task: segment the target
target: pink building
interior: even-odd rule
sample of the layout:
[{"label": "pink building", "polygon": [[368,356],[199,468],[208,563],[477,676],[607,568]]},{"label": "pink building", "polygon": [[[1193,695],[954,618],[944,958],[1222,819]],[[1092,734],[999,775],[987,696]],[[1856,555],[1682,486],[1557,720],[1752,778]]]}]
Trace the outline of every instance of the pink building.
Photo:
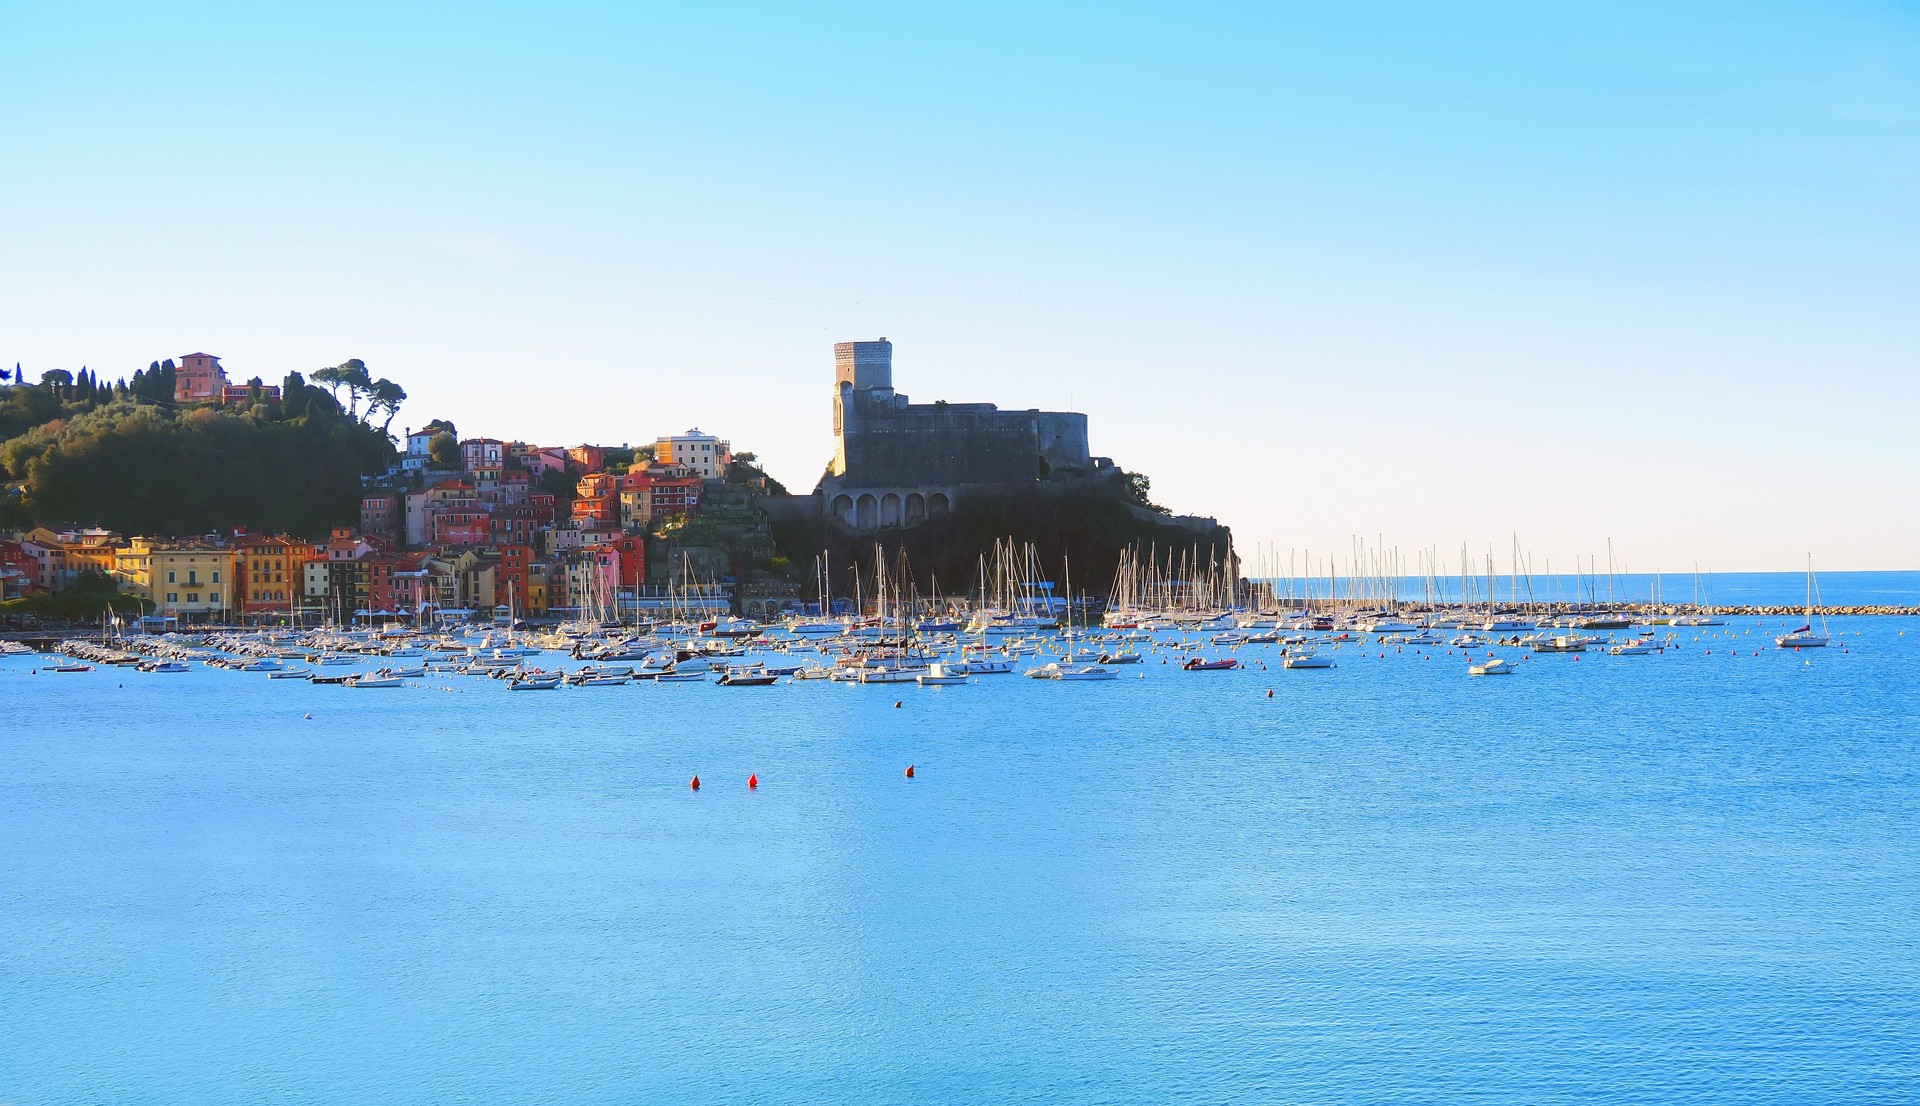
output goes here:
[{"label": "pink building", "polygon": [[175,374],[175,402],[197,402],[221,399],[229,383],[217,357],[203,353],[193,353],[181,357]]}]

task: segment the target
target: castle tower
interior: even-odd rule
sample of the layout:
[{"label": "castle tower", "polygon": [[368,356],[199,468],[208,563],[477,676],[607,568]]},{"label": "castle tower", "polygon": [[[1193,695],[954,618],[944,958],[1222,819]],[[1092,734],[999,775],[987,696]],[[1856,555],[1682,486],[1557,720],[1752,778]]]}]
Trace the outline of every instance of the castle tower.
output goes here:
[{"label": "castle tower", "polygon": [[835,344],[836,376],[836,392],[841,385],[851,383],[856,390],[891,389],[891,343],[883,337],[875,341],[840,342]]}]

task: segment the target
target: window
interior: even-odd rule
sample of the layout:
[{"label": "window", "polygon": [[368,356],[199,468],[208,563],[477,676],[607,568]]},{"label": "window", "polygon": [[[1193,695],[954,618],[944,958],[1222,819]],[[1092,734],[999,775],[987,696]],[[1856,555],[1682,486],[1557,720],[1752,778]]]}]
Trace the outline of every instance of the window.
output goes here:
[{"label": "window", "polygon": [[175,573],[169,570],[167,583],[177,583]]},{"label": "window", "polygon": [[220,583],[220,573],[218,570],[214,570],[211,575],[211,582],[215,584]]},{"label": "window", "polygon": [[199,594],[190,592],[187,596],[187,600],[188,604],[197,604],[199,601]]},{"label": "window", "polygon": [[178,602],[178,594],[170,591],[167,595],[167,602],[170,604],[174,604]]}]

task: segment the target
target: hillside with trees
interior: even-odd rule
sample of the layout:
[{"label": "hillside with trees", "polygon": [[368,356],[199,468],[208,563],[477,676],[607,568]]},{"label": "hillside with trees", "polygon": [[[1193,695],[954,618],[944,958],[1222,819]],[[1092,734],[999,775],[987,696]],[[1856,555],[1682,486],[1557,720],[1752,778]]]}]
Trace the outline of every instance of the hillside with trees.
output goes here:
[{"label": "hillside with trees", "polygon": [[953,509],[912,526],[859,534],[818,515],[788,516],[774,521],[773,532],[781,561],[801,578],[823,551],[835,568],[834,588],[848,588],[855,565],[870,574],[877,552],[896,572],[904,551],[909,584],[922,590],[966,591],[977,577],[980,562],[999,542],[1011,540],[1017,548],[1032,544],[1039,566],[1058,584],[1070,571],[1075,592],[1104,593],[1114,576],[1123,552],[1132,548],[1143,558],[1156,551],[1159,558],[1184,554],[1192,564],[1223,563],[1233,554],[1231,530],[1209,520],[1177,519],[1148,501],[1146,478],[1130,474],[1115,480],[974,490],[954,504]]},{"label": "hillside with trees", "polygon": [[189,535],[241,527],[322,538],[330,527],[357,520],[362,476],[387,470],[397,456],[387,429],[407,394],[398,384],[371,376],[363,362],[355,360],[314,371],[311,382],[297,372],[286,375],[277,401],[258,377],[247,383],[248,397],[228,404],[175,404],[173,363],[157,362],[126,380],[106,384],[90,372],[48,371],[37,383],[0,383],[0,525],[68,524],[95,525],[128,533]]}]

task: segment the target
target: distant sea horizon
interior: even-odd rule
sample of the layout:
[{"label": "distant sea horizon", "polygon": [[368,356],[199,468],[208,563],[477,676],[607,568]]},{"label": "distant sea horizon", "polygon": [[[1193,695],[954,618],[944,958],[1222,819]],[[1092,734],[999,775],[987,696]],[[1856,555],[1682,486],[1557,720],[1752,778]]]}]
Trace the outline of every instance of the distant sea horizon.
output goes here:
[{"label": "distant sea horizon", "polygon": [[[1493,576],[1494,600],[1501,602],[1513,600],[1516,585],[1520,602],[1647,602],[1658,584],[1660,601],[1671,604],[1692,603],[1696,597],[1693,572],[1676,573],[1615,573],[1610,579],[1605,573],[1592,577],[1561,573],[1512,576],[1498,571]],[[1841,571],[1815,572],[1819,602],[1827,607],[1920,605],[1920,570]],[[1721,606],[1777,606],[1803,603],[1807,594],[1805,572],[1700,572],[1698,601]],[[1397,595],[1403,601],[1424,600],[1430,585],[1438,602],[1459,602],[1462,596],[1462,580],[1457,574],[1440,576],[1429,585],[1424,577],[1400,577]],[[1275,583],[1282,597],[1326,598],[1328,582],[1324,575],[1312,578],[1288,577],[1254,577]],[[1484,573],[1467,579],[1467,601],[1484,601],[1487,577]],[[1335,593],[1341,599],[1355,597],[1348,577],[1337,575]],[[1358,597],[1370,598],[1369,581],[1362,579]]]}]

